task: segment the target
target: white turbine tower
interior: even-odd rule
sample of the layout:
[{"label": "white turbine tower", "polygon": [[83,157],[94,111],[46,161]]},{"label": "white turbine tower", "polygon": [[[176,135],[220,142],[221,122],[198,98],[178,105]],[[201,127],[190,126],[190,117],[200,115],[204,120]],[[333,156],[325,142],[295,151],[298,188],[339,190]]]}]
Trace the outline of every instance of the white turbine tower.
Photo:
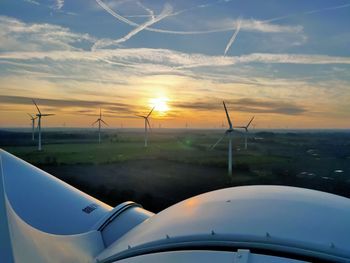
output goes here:
[{"label": "white turbine tower", "polygon": [[244,129],[245,131],[245,136],[244,134],[245,140],[245,150],[247,150],[248,145],[247,141],[248,133],[249,132],[248,129],[253,120],[254,120],[255,116],[253,116],[246,126],[238,126],[233,128],[235,128]]},{"label": "white turbine tower", "polygon": [[102,119],[101,107],[100,109],[100,114],[98,119],[93,123],[91,124],[93,125],[97,123],[98,123],[98,129],[99,139],[99,143],[101,143],[101,122],[105,124],[106,126],[110,126]]},{"label": "white turbine tower", "polygon": [[38,106],[34,100],[33,98],[32,100],[38,111],[38,115],[37,113],[36,115],[38,119],[38,149],[40,151],[42,150],[41,133],[41,119],[42,117],[56,115],[54,114],[42,114]]},{"label": "white turbine tower", "polygon": [[151,129],[151,126],[148,118],[150,117],[155,107],[153,107],[147,116],[139,115],[135,115],[142,118],[144,118],[145,126],[145,142],[144,146],[147,147],[148,145],[148,128]]},{"label": "white turbine tower", "polygon": [[223,100],[223,105],[225,110],[227,119],[229,126],[229,127],[225,132],[224,136],[223,136],[210,148],[213,149],[216,147],[217,143],[218,145],[227,135],[229,140],[228,147],[228,173],[231,177],[232,175],[232,134],[234,131],[232,123],[228,112],[224,101]]},{"label": "white turbine tower", "polygon": [[34,117],[34,116],[28,113],[27,113],[30,117],[31,118],[32,126],[32,141],[34,141],[35,137],[34,139],[34,135],[35,131],[34,132],[35,126],[35,120],[39,117]]}]

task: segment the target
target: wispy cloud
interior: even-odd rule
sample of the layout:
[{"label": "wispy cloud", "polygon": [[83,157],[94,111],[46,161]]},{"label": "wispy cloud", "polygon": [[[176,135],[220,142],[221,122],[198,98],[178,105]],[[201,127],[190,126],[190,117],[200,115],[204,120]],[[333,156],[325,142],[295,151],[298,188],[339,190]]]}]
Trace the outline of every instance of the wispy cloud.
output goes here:
[{"label": "wispy cloud", "polygon": [[[136,112],[132,110],[132,106],[130,105],[118,102],[110,102],[94,100],[84,100],[60,99],[55,99],[41,98],[35,100],[41,107],[45,107],[51,111],[63,111],[72,113],[76,113],[75,109],[80,108],[85,108],[85,110],[79,112],[84,115],[95,115],[95,111],[101,107],[105,110],[108,110],[112,114],[116,114],[118,117],[118,114],[132,114]],[[0,103],[10,105],[33,105],[31,97],[15,96],[10,96],[0,95]],[[34,105],[32,110],[35,110]]]},{"label": "wispy cloud", "polygon": [[139,63],[160,64],[176,69],[202,67],[222,67],[235,65],[239,64],[256,63],[285,64],[305,64],[314,65],[337,64],[350,64],[350,57],[344,57],[321,55],[297,54],[283,54],[261,53],[255,53],[239,56],[213,56],[196,53],[184,53],[176,51],[164,49],[134,48],[129,49],[125,48],[109,50],[105,49],[92,52],[88,51],[74,50],[59,51],[7,52],[0,53],[0,59],[8,60],[13,59],[19,60],[42,59],[49,59],[59,61],[69,60],[94,61],[106,60],[112,63],[126,63],[125,66],[135,66]]},{"label": "wispy cloud", "polygon": [[34,5],[40,5],[40,3],[34,0],[25,0],[23,1]]},{"label": "wispy cloud", "polygon": [[72,32],[69,28],[56,25],[43,23],[39,24],[35,23],[25,23],[17,19],[5,16],[0,16],[0,51],[19,51],[40,50],[44,51],[57,50],[80,50],[79,45],[85,42],[92,43],[96,41],[96,39],[88,34]]},{"label": "wispy cloud", "polygon": [[225,47],[224,55],[226,55],[228,51],[234,42],[237,36],[237,35],[239,32],[241,25],[241,20],[239,20],[237,24],[236,30],[235,31],[227,44],[226,49]]},{"label": "wispy cloud", "polygon": [[[266,100],[246,98],[234,100],[226,100],[226,103],[230,105],[230,109],[234,111],[244,112],[251,113],[269,113],[287,115],[299,115],[307,111],[304,107],[299,105],[281,100]],[[190,103],[176,102],[171,105],[175,107],[183,109],[189,109],[201,111],[205,111],[222,110],[222,105],[220,99],[206,99],[208,100],[195,101]]]}]

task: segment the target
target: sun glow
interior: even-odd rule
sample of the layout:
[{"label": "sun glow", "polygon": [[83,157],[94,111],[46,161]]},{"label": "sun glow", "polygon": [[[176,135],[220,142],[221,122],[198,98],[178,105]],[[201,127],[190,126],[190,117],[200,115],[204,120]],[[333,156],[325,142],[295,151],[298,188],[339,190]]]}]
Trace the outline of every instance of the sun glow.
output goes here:
[{"label": "sun glow", "polygon": [[169,100],[168,98],[164,97],[158,97],[160,98],[156,98],[150,99],[150,103],[151,107],[155,107],[155,111],[157,111],[161,114],[165,114],[168,110],[169,112],[169,107],[167,103]]}]

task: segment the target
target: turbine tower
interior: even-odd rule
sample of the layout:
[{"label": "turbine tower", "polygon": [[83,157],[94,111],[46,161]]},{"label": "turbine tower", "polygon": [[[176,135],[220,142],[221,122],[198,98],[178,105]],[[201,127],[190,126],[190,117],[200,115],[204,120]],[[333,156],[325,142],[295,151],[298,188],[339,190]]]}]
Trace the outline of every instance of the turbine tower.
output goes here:
[{"label": "turbine tower", "polygon": [[225,111],[226,115],[229,126],[229,127],[225,132],[223,136],[210,148],[213,149],[216,147],[217,143],[218,145],[227,135],[229,140],[228,145],[228,173],[231,177],[232,175],[232,134],[234,131],[232,123],[228,112],[224,101],[223,100],[223,104]]},{"label": "turbine tower", "polygon": [[235,128],[244,129],[245,131],[244,138],[245,136],[245,149],[246,151],[248,146],[247,142],[248,132],[249,132],[248,129],[253,120],[254,120],[255,116],[253,116],[246,126],[238,126],[233,128]]},{"label": "turbine tower", "polygon": [[28,113],[27,113],[30,117],[31,118],[32,126],[32,140],[33,142],[35,138],[34,138],[35,120],[39,117],[34,117],[34,116]]},{"label": "turbine tower", "polygon": [[38,106],[34,100],[33,98],[32,100],[38,111],[38,115],[37,113],[36,115],[38,119],[38,149],[40,151],[42,150],[41,133],[41,119],[42,117],[56,115],[54,114],[45,114],[41,113],[41,112]]},{"label": "turbine tower", "polygon": [[151,126],[148,118],[150,117],[155,107],[153,107],[147,116],[139,115],[135,115],[142,118],[144,118],[145,126],[145,142],[144,146],[147,147],[148,145],[148,128],[151,129]]},{"label": "turbine tower", "polygon": [[93,123],[92,122],[92,126],[97,123],[98,123],[98,129],[99,139],[99,143],[101,143],[101,122],[105,124],[106,126],[110,126],[102,119],[101,107],[100,109],[100,114],[98,119]]}]

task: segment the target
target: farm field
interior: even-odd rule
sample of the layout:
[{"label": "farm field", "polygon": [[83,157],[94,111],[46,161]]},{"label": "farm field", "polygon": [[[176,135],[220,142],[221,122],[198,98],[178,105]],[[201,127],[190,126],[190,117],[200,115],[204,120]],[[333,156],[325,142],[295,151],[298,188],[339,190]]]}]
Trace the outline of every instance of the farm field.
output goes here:
[{"label": "farm field", "polygon": [[149,147],[143,147],[143,130],[133,129],[107,130],[103,133],[101,145],[97,143],[97,134],[94,130],[84,129],[46,130],[43,135],[43,152],[37,152],[36,141],[31,141],[31,133],[26,130],[0,130],[0,147],[87,193],[113,206],[124,201],[130,200],[140,203],[147,209],[157,212],[171,205],[194,195],[222,188],[233,186],[257,184],[267,184],[288,185],[321,190],[350,197],[350,132],[342,131],[257,131],[249,133],[248,142],[248,149],[244,150],[244,135],[236,133],[233,142],[234,147],[233,156],[234,160],[233,177],[227,176],[227,141],[223,140],[214,150],[209,149],[224,133],[220,130],[186,130],[154,129],[150,137]]}]

